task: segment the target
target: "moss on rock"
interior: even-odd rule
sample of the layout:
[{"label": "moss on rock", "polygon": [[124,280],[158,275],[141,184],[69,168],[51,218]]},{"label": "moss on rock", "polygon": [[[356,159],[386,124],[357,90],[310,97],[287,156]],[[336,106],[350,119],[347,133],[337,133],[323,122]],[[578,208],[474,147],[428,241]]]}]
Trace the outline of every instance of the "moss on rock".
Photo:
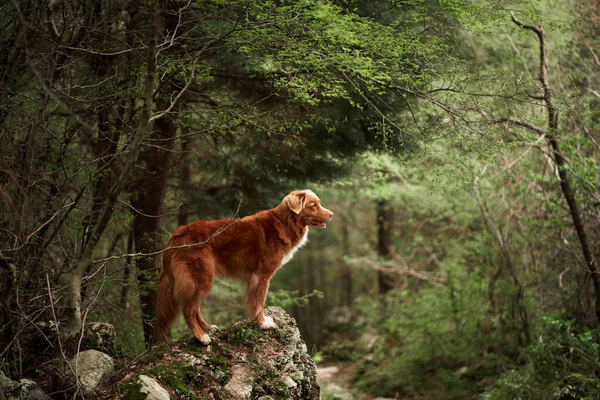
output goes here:
[{"label": "moss on rock", "polygon": [[130,371],[120,380],[116,398],[137,400],[145,398],[137,382],[140,375],[146,375],[153,378],[168,391],[173,399],[319,399],[320,390],[316,376],[316,368],[299,333],[295,320],[279,308],[271,307],[265,310],[265,314],[271,316],[278,325],[278,330],[266,331],[246,321],[239,322],[227,329],[211,333],[212,343],[208,346],[201,345],[195,338],[188,335],[169,346],[156,346]]}]

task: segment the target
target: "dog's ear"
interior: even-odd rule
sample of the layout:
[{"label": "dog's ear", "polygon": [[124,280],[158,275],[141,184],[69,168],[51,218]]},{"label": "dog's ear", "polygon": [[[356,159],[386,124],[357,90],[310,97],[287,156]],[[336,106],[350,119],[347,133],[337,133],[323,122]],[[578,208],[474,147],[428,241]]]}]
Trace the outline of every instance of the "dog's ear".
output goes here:
[{"label": "dog's ear", "polygon": [[294,191],[288,195],[284,198],[284,202],[292,212],[298,214],[304,209],[306,202],[306,193],[302,191]]}]

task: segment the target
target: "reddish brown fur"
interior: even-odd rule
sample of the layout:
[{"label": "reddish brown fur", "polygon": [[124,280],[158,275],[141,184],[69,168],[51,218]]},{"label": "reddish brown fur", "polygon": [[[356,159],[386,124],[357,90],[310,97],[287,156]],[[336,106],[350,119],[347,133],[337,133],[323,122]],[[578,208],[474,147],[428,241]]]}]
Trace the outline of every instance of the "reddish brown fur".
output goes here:
[{"label": "reddish brown fur", "polygon": [[[332,218],[333,213],[321,206],[318,197],[310,190],[290,192],[277,207],[240,219],[234,223],[229,219],[213,220],[200,220],[178,228],[167,244],[167,248],[190,245],[190,247],[169,249],[164,253],[162,271],[159,279],[157,307],[157,327],[161,340],[170,340],[170,327],[179,313],[183,312],[185,321],[196,337],[206,343],[210,340],[205,333],[211,326],[201,317],[200,304],[211,290],[215,274],[240,280],[246,284],[246,302],[249,318],[267,330],[275,326],[264,321],[263,308],[270,280],[285,259],[303,241],[308,226],[325,227],[325,223]],[[206,244],[194,245],[206,241]]]}]

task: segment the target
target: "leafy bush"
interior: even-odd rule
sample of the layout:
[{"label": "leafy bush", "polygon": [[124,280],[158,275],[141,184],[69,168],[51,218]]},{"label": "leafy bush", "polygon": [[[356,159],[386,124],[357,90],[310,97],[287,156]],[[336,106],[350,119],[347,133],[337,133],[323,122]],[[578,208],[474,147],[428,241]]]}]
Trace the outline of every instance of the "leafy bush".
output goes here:
[{"label": "leafy bush", "polygon": [[600,346],[599,342],[600,336],[598,331],[585,328],[579,331],[572,321],[565,321],[544,316],[538,339],[535,343],[524,350],[522,358],[525,363],[523,367],[506,373],[497,381],[498,388],[484,396],[490,400],[501,400],[554,399],[558,400],[579,399],[600,399]]},{"label": "leafy bush", "polygon": [[[486,378],[499,374],[502,365],[508,363],[509,359],[500,349],[505,331],[494,327],[483,300],[484,288],[480,281],[463,279],[460,293],[453,293],[453,289],[446,287],[424,288],[409,295],[406,291],[398,290],[387,293],[383,316],[375,311],[380,305],[368,298],[360,298],[356,303],[363,315],[383,319],[379,323],[379,338],[368,356],[364,357],[355,377],[356,387],[379,396],[389,396],[399,392],[408,395],[434,395],[437,399],[468,398],[483,391]],[[368,322],[377,327],[377,320]]]}]

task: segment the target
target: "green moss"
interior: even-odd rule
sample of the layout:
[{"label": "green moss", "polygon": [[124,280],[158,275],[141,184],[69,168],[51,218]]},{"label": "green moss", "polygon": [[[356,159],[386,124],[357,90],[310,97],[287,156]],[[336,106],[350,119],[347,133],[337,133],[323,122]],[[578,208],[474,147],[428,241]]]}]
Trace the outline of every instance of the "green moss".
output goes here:
[{"label": "green moss", "polygon": [[127,383],[120,386],[119,391],[120,395],[123,396],[123,399],[130,400],[144,400],[147,398],[147,394],[140,391],[142,386],[140,383]]},{"label": "green moss", "polygon": [[290,394],[289,389],[286,384],[278,379],[282,376],[278,372],[272,369],[268,369],[259,373],[259,375],[255,382],[253,391],[250,399],[257,399],[265,395],[269,395],[278,400],[290,399]]},{"label": "green moss", "polygon": [[220,383],[225,384],[229,379],[230,365],[227,359],[217,354],[214,354],[207,360],[205,364],[207,368],[214,372],[214,376],[218,379]]},{"label": "green moss", "polygon": [[[198,341],[196,338],[190,335],[185,335],[177,342],[182,350],[186,350],[193,353],[200,353],[206,351],[207,346]],[[216,344],[212,342],[211,347]]]},{"label": "green moss", "polygon": [[192,387],[200,387],[205,380],[204,372],[198,367],[179,364],[175,364],[173,365],[160,365],[144,370],[141,374],[153,376],[167,385],[170,389],[174,391],[179,398],[186,399],[198,399],[194,391],[189,388]]},{"label": "green moss", "polygon": [[228,331],[223,338],[223,340],[233,346],[245,344],[249,342],[254,342],[260,337],[264,335],[264,331],[256,328],[247,323],[243,323],[236,326]]}]

